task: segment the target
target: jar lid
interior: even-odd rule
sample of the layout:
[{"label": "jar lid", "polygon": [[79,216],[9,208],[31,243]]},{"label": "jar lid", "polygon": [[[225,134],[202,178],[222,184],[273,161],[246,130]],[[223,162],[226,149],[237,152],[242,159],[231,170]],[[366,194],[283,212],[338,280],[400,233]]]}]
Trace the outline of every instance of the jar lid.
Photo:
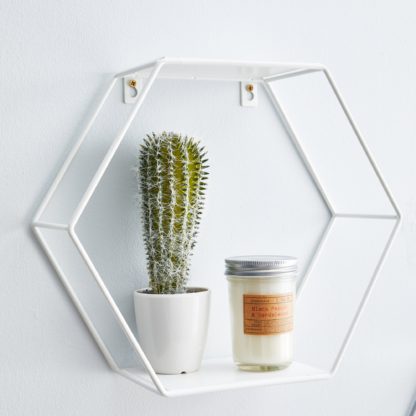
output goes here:
[{"label": "jar lid", "polygon": [[226,275],[243,276],[271,276],[277,274],[292,272],[296,271],[297,267],[297,258],[291,256],[269,255],[250,255],[246,256],[238,256],[225,259],[226,267]]}]

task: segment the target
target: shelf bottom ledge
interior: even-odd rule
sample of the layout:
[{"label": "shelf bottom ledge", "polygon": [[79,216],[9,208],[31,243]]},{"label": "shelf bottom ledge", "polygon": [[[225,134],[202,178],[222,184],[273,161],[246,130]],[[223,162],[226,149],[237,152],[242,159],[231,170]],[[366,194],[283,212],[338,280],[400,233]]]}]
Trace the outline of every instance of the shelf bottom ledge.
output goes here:
[{"label": "shelf bottom ledge", "polygon": [[[251,387],[293,383],[327,379],[331,376],[324,370],[305,364],[298,362],[294,362],[287,368],[279,371],[261,372],[257,372],[241,371],[236,367],[231,358],[217,358],[204,360],[199,371],[194,373],[174,375],[157,375],[167,392],[167,396],[172,397],[183,396]],[[132,381],[143,386],[152,391],[158,392],[147,372],[143,369],[137,367],[121,369],[120,373]]]}]

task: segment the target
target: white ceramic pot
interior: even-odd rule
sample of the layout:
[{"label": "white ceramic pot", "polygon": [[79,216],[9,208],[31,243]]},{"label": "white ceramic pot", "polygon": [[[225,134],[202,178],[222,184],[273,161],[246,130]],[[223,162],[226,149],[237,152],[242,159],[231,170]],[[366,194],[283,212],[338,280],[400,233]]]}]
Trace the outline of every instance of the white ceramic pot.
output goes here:
[{"label": "white ceramic pot", "polygon": [[188,288],[187,293],[179,294],[154,294],[146,293],[146,290],[139,290],[134,292],[134,300],[136,321],[138,332],[138,340],[155,371],[161,374],[176,374],[193,372],[198,370],[200,366],[206,341],[209,317],[210,291],[204,288]]}]

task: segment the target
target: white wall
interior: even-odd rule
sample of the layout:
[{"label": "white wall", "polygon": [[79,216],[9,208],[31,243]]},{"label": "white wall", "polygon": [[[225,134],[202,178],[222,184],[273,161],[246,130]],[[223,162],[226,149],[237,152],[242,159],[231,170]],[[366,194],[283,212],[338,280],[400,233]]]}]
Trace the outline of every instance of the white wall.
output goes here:
[{"label": "white wall", "polygon": [[[325,415],[404,415],[409,408],[416,384],[416,335],[414,328],[416,278],[416,163],[415,126],[416,92],[415,6],[409,1],[349,2],[309,1],[252,2],[244,1],[149,1],[131,0],[64,3],[2,0],[0,4],[0,193],[1,197],[0,280],[0,415],[79,415],[236,414]],[[85,122],[110,74],[163,55],[176,56],[323,62],[331,69],[372,151],[404,214],[403,225],[340,369],[335,378],[328,381],[223,393],[165,401],[109,371],[107,366],[29,230],[29,223],[40,200]]]}]

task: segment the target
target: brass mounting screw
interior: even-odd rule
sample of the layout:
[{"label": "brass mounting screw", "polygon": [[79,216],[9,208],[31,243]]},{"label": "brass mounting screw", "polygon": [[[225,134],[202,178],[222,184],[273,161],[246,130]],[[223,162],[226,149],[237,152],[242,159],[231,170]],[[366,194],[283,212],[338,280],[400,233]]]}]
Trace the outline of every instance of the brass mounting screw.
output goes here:
[{"label": "brass mounting screw", "polygon": [[132,79],[128,81],[128,85],[133,88],[136,88],[137,84],[137,81],[134,79]]},{"label": "brass mounting screw", "polygon": [[254,89],[254,85],[252,84],[248,84],[246,85],[246,89],[248,92],[252,92]]}]

